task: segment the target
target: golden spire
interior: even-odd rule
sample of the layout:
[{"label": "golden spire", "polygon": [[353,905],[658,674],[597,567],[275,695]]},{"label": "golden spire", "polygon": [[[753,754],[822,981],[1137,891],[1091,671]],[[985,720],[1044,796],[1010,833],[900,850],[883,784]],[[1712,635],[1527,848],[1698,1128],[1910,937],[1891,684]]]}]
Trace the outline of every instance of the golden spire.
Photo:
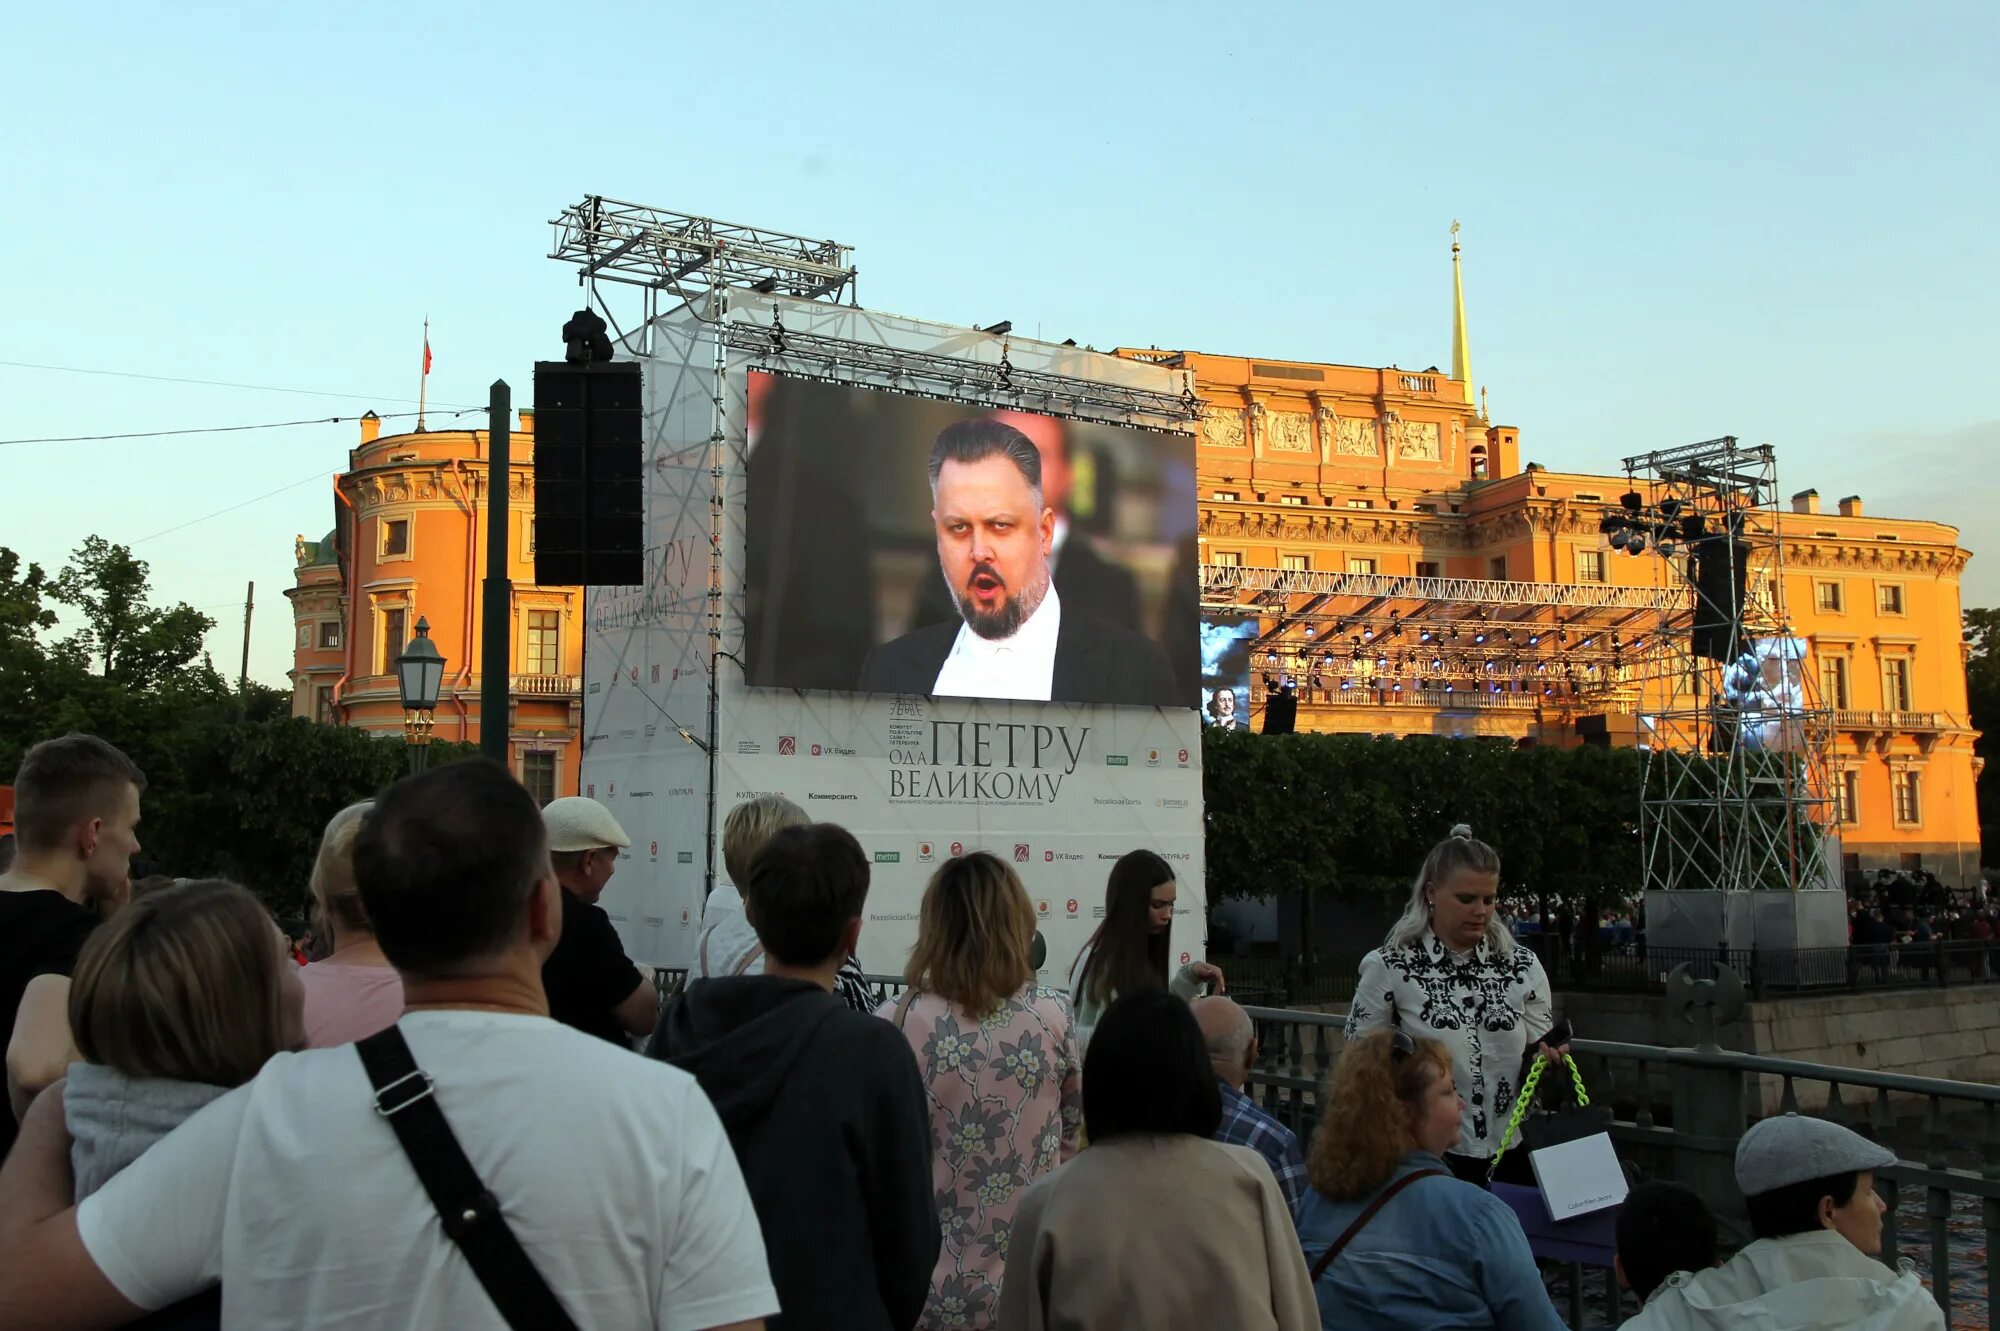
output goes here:
[{"label": "golden spire", "polygon": [[1453,299],[1453,344],[1452,377],[1462,383],[1466,405],[1471,406],[1475,402],[1470,363],[1469,340],[1466,323],[1460,259],[1460,246],[1457,239],[1460,223],[1454,219],[1450,229],[1452,235]]}]

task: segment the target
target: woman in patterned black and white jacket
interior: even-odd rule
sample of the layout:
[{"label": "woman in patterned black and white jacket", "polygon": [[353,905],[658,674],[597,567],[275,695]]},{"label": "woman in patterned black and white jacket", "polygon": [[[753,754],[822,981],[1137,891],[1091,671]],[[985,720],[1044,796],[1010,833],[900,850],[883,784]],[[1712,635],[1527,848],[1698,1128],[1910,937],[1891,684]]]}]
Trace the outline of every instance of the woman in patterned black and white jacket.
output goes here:
[{"label": "woman in patterned black and white jacket", "polygon": [[1517,946],[1496,908],[1500,871],[1499,855],[1461,824],[1429,853],[1415,882],[1409,904],[1381,947],[1364,957],[1344,1034],[1349,1041],[1372,1029],[1394,1028],[1442,1042],[1451,1053],[1457,1087],[1464,1100],[1459,1141],[1443,1158],[1457,1176],[1483,1185],[1515,1102],[1528,1049],[1535,1047],[1553,1062],[1567,1053],[1568,1028],[1555,1023],[1548,980],[1539,959],[1526,947]]}]

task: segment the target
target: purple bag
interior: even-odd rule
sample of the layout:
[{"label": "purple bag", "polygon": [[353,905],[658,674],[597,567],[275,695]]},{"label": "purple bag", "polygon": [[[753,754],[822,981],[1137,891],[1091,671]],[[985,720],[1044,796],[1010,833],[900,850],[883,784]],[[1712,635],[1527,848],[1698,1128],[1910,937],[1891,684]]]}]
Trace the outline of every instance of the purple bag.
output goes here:
[{"label": "purple bag", "polygon": [[1560,1222],[1552,1218],[1539,1188],[1495,1182],[1491,1187],[1492,1194],[1507,1204],[1519,1220],[1533,1254],[1538,1258],[1610,1268],[1615,1252],[1615,1223],[1621,1207],[1613,1206]]}]

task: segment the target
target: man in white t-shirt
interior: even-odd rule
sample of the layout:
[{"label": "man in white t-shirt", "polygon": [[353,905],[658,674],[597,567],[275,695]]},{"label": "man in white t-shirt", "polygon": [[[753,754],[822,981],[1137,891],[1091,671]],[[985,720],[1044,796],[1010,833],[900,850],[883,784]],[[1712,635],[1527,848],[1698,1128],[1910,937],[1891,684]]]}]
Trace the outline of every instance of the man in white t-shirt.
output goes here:
[{"label": "man in white t-shirt", "polygon": [[[354,850],[359,888],[383,950],[404,980],[407,1010],[398,1025],[459,1143],[533,1265],[579,1327],[655,1327],[670,1331],[759,1328],[778,1309],[756,1216],[718,1116],[691,1076],[551,1021],[539,977],[563,918],[542,824],[532,799],[501,767],[465,761],[393,785],[366,819]],[[110,1327],[221,1281],[224,1325],[323,1328],[502,1328],[506,1323],[443,1226],[386,1118],[354,1047],[278,1055],[253,1081],[210,1104],[79,1206],[73,1208],[60,1094],[40,1097],[0,1178],[0,1327]]]}]

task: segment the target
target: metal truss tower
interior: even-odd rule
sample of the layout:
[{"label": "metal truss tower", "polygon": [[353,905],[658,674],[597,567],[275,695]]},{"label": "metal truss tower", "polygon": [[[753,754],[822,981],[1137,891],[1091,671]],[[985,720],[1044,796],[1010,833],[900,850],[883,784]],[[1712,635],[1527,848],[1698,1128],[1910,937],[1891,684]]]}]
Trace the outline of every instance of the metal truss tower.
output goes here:
[{"label": "metal truss tower", "polygon": [[1653,677],[1641,682],[1642,740],[1649,748],[1640,817],[1645,885],[1649,890],[1804,890],[1836,886],[1831,773],[1832,718],[1819,700],[1808,644],[1794,635],[1786,612],[1775,454],[1769,445],[1748,446],[1726,437],[1624,460],[1632,488],[1602,519],[1612,554],[1654,558],[1661,584],[1692,594],[1692,624],[1658,635]]}]

